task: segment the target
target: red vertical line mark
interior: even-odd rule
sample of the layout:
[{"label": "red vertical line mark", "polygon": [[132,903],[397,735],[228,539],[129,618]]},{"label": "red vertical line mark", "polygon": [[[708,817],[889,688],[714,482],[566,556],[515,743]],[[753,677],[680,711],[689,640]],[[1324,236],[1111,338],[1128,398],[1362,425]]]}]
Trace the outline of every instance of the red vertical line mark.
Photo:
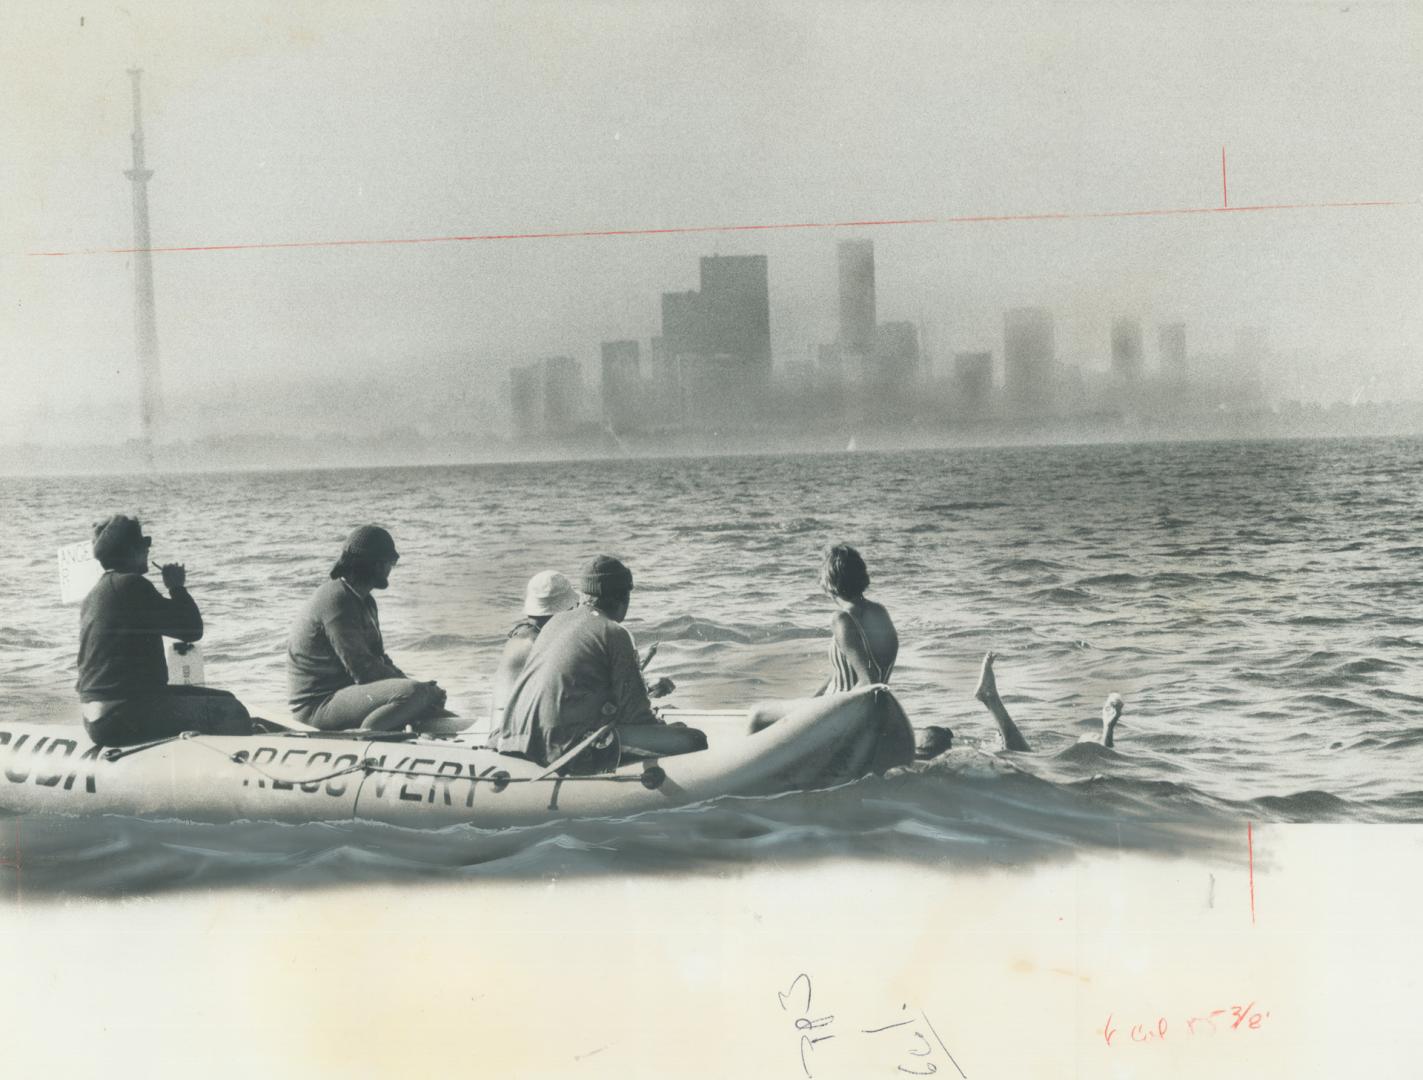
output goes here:
[{"label": "red vertical line mark", "polygon": [[1226,156],[1226,148],[1222,145],[1221,159],[1222,181],[1223,208],[1229,208],[1227,179]]},{"label": "red vertical line mark", "polygon": [[1250,903],[1252,926],[1256,925],[1255,892],[1253,866],[1253,830],[1252,823],[1247,822],[1247,843],[1249,866],[1249,881]]}]

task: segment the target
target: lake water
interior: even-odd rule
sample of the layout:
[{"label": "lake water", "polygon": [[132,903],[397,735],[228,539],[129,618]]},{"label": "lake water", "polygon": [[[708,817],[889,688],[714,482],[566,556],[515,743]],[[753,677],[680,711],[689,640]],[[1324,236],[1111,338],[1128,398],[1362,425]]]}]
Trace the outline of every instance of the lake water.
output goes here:
[{"label": "lake water", "polygon": [[[58,604],[55,549],[87,537],[90,521],[119,509],[142,515],[158,561],[183,561],[206,620],[206,681],[235,691],[257,714],[284,717],[284,636],[293,613],[325,576],[349,528],[370,520],[392,528],[403,558],[379,604],[389,652],[410,674],[445,684],[455,710],[482,712],[497,654],[530,573],[552,567],[571,575],[599,550],[623,556],[638,579],[628,625],[641,644],[661,643],[653,671],[677,681],[676,705],[719,709],[812,692],[825,678],[830,605],[817,589],[818,549],[834,538],[858,545],[904,642],[893,684],[914,723],[950,725],[961,745],[994,746],[993,721],[971,696],[983,651],[996,650],[1000,691],[1038,754],[1015,756],[1026,775],[994,780],[925,769],[816,794],[724,800],[621,822],[591,821],[495,833],[465,827],[428,833],[377,826],[198,826],[174,822],[25,820],[26,892],[116,893],[232,883],[379,880],[721,867],[833,854],[937,861],[1053,857],[1086,845],[1182,846],[1253,821],[1417,821],[1423,818],[1423,654],[1419,628],[1423,440],[1400,440],[1196,443],[140,477],[0,479],[5,514],[0,523],[0,666],[7,718],[72,722],[77,609]],[[1128,701],[1115,752],[1074,743],[1098,728],[1101,699],[1114,689]]]}]

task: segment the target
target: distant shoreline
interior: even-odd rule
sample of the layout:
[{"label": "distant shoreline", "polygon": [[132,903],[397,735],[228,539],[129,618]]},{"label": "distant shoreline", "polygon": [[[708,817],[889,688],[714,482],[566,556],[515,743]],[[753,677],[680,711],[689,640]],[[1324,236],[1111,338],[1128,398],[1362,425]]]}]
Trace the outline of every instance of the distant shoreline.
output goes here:
[{"label": "distant shoreline", "polygon": [[1423,403],[1251,412],[1143,420],[1108,414],[1046,422],[987,421],[945,428],[909,427],[886,429],[826,425],[826,431],[776,437],[762,429],[730,431],[688,431],[610,436],[584,432],[570,439],[520,442],[476,440],[466,433],[441,437],[402,432],[360,441],[325,435],[305,437],[258,435],[156,443],[150,451],[140,439],[120,444],[0,445],[0,477],[333,471],[360,469],[525,465],[594,461],[663,460],[854,453],[861,454],[957,450],[1046,448],[1055,446],[1142,445],[1185,442],[1255,442],[1376,439],[1423,437]]}]

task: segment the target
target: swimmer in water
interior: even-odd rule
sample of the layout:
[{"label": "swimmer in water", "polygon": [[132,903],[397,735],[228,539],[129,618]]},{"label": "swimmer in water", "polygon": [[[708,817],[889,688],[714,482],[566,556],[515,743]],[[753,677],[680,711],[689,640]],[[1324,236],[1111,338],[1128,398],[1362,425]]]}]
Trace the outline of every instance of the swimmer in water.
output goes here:
[{"label": "swimmer in water", "polygon": [[[1012,719],[998,694],[993,666],[996,655],[990,651],[984,657],[979,683],[974,696],[985,705],[998,723],[1004,751],[1031,751],[1031,746]],[[1124,709],[1124,702],[1120,695],[1111,692],[1102,707],[1102,730],[1100,735],[1083,736],[1078,742],[1095,743],[1111,749],[1114,745],[1114,733]]]}]

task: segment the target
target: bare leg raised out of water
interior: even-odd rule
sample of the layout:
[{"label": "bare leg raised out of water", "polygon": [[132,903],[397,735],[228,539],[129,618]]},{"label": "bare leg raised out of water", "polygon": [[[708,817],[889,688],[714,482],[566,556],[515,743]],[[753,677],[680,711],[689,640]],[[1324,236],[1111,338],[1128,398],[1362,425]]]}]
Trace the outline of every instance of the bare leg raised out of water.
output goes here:
[{"label": "bare leg raised out of water", "polygon": [[993,667],[995,655],[991,650],[984,657],[979,681],[974,696],[987,707],[998,723],[1004,749],[1010,751],[1030,751],[1031,747],[1012,719],[998,694]]}]

